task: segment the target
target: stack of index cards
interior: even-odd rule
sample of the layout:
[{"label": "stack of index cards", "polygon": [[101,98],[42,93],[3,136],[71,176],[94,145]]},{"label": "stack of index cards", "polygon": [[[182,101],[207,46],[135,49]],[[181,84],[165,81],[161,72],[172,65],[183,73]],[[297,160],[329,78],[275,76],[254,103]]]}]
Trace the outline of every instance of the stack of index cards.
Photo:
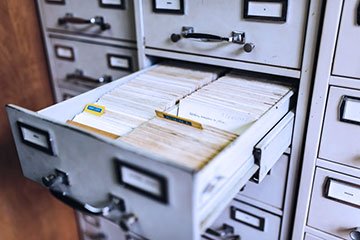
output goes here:
[{"label": "stack of index cards", "polygon": [[253,123],[282,99],[289,99],[293,94],[292,87],[283,83],[266,81],[251,77],[245,77],[231,73],[202,88],[189,96],[181,100],[179,105],[178,114],[181,117],[193,120],[203,124],[208,125],[238,134],[242,133]]},{"label": "stack of index cards", "polygon": [[176,164],[187,167],[191,169],[198,169],[202,167],[237,137],[237,135],[209,126],[202,126],[196,127],[163,118],[155,117],[135,129],[127,135],[121,138],[120,140],[160,155]]},{"label": "stack of index cards", "polygon": [[67,122],[72,123],[81,124],[95,129],[111,133],[117,136],[123,136],[144,122],[155,117],[155,110],[164,111],[171,109],[179,100],[192,93],[203,86],[217,79],[222,71],[220,68],[208,67],[201,65],[184,66],[177,64],[161,64],[143,73],[138,75],[129,81],[115,88],[98,99],[95,103],[87,105],[83,112],[75,116],[73,120]]}]

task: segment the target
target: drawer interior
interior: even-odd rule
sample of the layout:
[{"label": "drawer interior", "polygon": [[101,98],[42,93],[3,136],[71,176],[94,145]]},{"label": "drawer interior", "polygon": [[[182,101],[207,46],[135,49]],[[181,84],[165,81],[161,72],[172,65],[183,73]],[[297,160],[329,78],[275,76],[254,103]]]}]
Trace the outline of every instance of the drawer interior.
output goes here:
[{"label": "drawer interior", "polygon": [[[156,154],[162,154],[177,165],[181,164],[193,170],[199,170],[227,146],[239,141],[244,134],[250,143],[252,138],[257,143],[261,138],[253,138],[247,132],[259,131],[255,126],[261,124],[266,116],[273,119],[273,125],[266,124],[266,132],[261,132],[262,136],[274,126],[287,112],[290,106],[290,99],[294,92],[290,86],[268,83],[230,73],[226,74],[223,68],[210,68],[200,65],[191,66],[186,69],[175,65],[163,64],[143,72],[118,81],[102,91],[95,91],[88,93],[84,99],[75,98],[76,105],[71,100],[38,112],[41,114],[78,127],[98,133],[108,133],[115,138],[115,142],[120,141],[128,143],[140,148],[149,149],[153,148]],[[188,82],[183,78],[187,75],[194,78],[196,83]],[[97,108],[97,110],[104,108],[101,116],[88,108]],[[184,74],[181,84],[175,75]],[[175,141],[178,146],[182,145],[176,155]],[[158,91],[151,86],[155,84],[160,87]],[[54,112],[61,113],[62,117],[54,116]],[[163,139],[158,135],[163,135],[168,137]],[[195,159],[192,162],[185,159]],[[193,146],[194,152],[190,151]],[[66,107],[67,112],[63,112]]]}]

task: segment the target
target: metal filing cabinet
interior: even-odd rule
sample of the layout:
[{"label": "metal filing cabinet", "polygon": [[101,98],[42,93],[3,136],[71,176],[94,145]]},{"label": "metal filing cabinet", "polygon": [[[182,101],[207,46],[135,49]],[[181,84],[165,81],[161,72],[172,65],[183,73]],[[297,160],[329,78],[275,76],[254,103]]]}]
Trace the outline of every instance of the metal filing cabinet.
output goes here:
[{"label": "metal filing cabinet", "polygon": [[360,239],[360,145],[358,139],[360,116],[360,105],[359,64],[360,49],[356,41],[360,39],[360,1],[354,0],[337,0],[335,1],[326,1],[324,19],[314,86],[308,131],[305,148],[303,168],[295,222],[296,228],[293,235],[293,239],[302,239],[305,234],[305,239],[348,239],[353,240]]},{"label": "metal filing cabinet", "polygon": [[[68,179],[70,183],[64,187],[66,194],[58,197],[72,206],[83,210],[92,211],[120,225],[127,239],[199,239],[207,231],[221,228],[224,222],[233,224],[235,233],[250,239],[289,239],[292,229],[293,208],[296,195],[295,189],[300,166],[300,159],[313,71],[316,41],[321,12],[321,3],[317,1],[257,1],[253,0],[231,1],[225,4],[214,1],[157,1],[133,0],[136,31],[136,46],[133,39],[119,40],[114,32],[101,28],[102,24],[96,19],[91,20],[88,29],[73,24],[100,15],[107,23],[111,18],[101,12],[75,12],[70,9],[73,1],[41,2],[40,6],[50,7],[53,12],[47,15],[40,11],[42,18],[49,22],[43,26],[49,56],[54,53],[53,42],[67,44],[71,41],[77,46],[90,45],[96,42],[105,47],[100,49],[124,49],[137,50],[137,57],[141,71],[105,85],[35,113],[12,105],[8,109],[11,124],[25,176],[40,183],[42,178],[53,174],[56,179]],[[84,104],[95,101],[103,94],[151,69],[150,65],[169,59],[188,62],[188,64],[201,63],[235,69],[246,76],[291,82],[298,92],[292,103],[297,105],[293,114],[288,107],[278,106],[277,110],[263,118],[248,132],[240,136],[238,140],[203,168],[193,171],[169,164],[161,157],[110,139],[64,124],[82,110]],[[146,197],[119,184],[116,177],[116,158],[131,164],[132,169],[142,169],[141,173],[166,179],[169,203],[165,204]],[[49,62],[53,76],[59,76],[59,82],[75,69],[69,67],[66,59]],[[25,130],[47,141],[42,144],[51,148],[50,154],[25,143],[22,134]],[[285,116],[293,122],[283,138],[278,128],[280,119]],[[225,178],[209,195],[205,190],[220,173]],[[95,79],[110,71],[89,72],[87,65],[82,65],[83,74]],[[55,91],[59,99],[65,94],[69,98],[72,94],[63,82]],[[273,196],[267,196],[260,191],[271,184],[279,184]],[[246,221],[235,221],[229,214],[229,202],[236,207],[235,218]],[[66,74],[57,75],[56,70],[64,67]],[[264,230],[259,230],[257,221],[264,222]],[[282,156],[289,146],[291,141],[291,151],[287,151],[290,156]],[[258,145],[263,147],[259,153],[252,152]],[[94,61],[102,61],[102,55],[96,54]],[[263,165],[262,158],[268,158],[270,165]],[[253,176],[258,185],[248,182]],[[243,195],[237,192],[246,185]],[[105,211],[109,205],[113,211]],[[67,13],[73,13],[62,20]],[[56,20],[48,21],[51,16]]]},{"label": "metal filing cabinet", "polygon": [[[107,1],[95,0],[91,1],[77,0],[38,0],[39,12],[48,58],[55,96],[57,101],[62,101],[72,95],[77,95],[103,84],[119,78],[139,69],[138,68],[134,10],[133,1],[125,0]],[[72,94],[64,94],[64,92],[72,92]]]},{"label": "metal filing cabinet", "polygon": [[[68,99],[129,74],[138,69],[136,42],[134,8],[132,0],[94,0],[90,1],[84,0],[38,0],[38,7],[50,69],[53,89],[55,94],[55,99],[59,102]],[[105,233],[108,237],[116,233]],[[84,240],[87,232],[84,230]]]}]

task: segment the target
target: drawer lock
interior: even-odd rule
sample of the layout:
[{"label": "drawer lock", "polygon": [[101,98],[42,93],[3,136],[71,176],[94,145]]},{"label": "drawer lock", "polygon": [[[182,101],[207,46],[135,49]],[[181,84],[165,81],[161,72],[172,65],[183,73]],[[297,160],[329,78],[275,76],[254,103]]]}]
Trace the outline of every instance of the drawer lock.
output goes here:
[{"label": "drawer lock", "polygon": [[249,53],[250,52],[255,48],[255,44],[251,43],[246,43],[245,38],[245,32],[241,32],[235,31],[232,32],[230,37],[224,37],[216,35],[205,33],[198,33],[194,32],[194,28],[192,27],[183,27],[182,30],[181,34],[178,34],[174,33],[170,36],[170,40],[173,42],[177,42],[182,39],[181,38],[197,40],[203,42],[225,42],[238,44],[243,45],[243,47],[244,51]]}]

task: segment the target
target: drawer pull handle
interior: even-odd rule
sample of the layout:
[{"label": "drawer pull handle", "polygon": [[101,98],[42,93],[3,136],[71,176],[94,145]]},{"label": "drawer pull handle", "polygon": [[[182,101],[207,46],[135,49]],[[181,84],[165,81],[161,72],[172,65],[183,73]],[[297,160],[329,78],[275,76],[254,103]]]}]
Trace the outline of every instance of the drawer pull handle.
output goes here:
[{"label": "drawer pull handle", "polygon": [[110,196],[110,200],[105,206],[99,207],[93,206],[89,204],[83,202],[70,195],[66,190],[70,184],[69,185],[68,175],[62,171],[56,170],[55,173],[42,178],[44,185],[49,188],[50,193],[56,198],[66,204],[75,209],[91,215],[96,215],[107,216],[111,212],[116,210],[121,212],[125,212],[125,204],[123,200],[114,196]]},{"label": "drawer pull handle", "polygon": [[206,233],[213,236],[218,237],[219,237],[223,240],[240,240],[240,236],[238,235],[234,235],[234,228],[231,226],[227,224],[223,224],[221,228],[215,230],[210,228],[206,230]]},{"label": "drawer pull handle", "polygon": [[85,75],[83,71],[79,69],[76,69],[74,72],[66,75],[66,80],[71,81],[78,80],[89,83],[97,83],[99,84],[104,83],[108,83],[112,81],[112,76],[108,75],[103,75],[102,77],[98,78],[93,78]]},{"label": "drawer pull handle", "polygon": [[360,240],[360,227],[356,227],[358,228],[354,228],[350,233],[350,235],[349,233],[351,239],[354,240]]},{"label": "drawer pull handle", "polygon": [[105,22],[104,18],[100,16],[96,16],[89,19],[85,19],[77,17],[74,17],[73,14],[69,13],[68,13],[63,17],[58,19],[58,23],[59,25],[74,24],[81,24],[79,25],[88,24],[95,25],[99,26],[102,31],[103,31],[107,30],[111,28],[111,26],[110,24]]},{"label": "drawer pull handle", "polygon": [[194,28],[192,27],[183,27],[182,30],[181,34],[177,34],[175,33],[171,34],[170,39],[173,42],[177,42],[182,39],[180,38],[188,39],[192,39],[197,40],[203,42],[226,42],[239,44],[244,45],[243,47],[244,51],[249,53],[250,52],[254,49],[255,45],[256,44],[250,43],[246,43],[245,40],[245,33],[243,32],[239,32],[233,31],[230,37],[224,37],[216,35],[205,33],[198,33],[194,32]]}]

